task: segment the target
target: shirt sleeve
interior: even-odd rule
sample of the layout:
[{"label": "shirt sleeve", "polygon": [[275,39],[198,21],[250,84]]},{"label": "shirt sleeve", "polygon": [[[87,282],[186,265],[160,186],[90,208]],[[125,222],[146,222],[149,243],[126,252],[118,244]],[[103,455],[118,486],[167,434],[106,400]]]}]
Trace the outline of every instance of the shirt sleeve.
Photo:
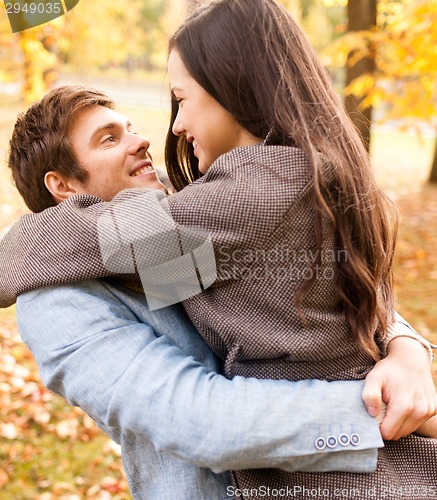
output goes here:
[{"label": "shirt sleeve", "polygon": [[97,233],[97,222],[99,211],[104,209],[105,204],[97,198],[86,195],[77,195],[56,206],[39,213],[25,215],[17,221],[0,241],[0,307],[8,307],[15,303],[17,296],[25,291],[44,286],[73,282],[111,275],[109,271],[103,266]]},{"label": "shirt sleeve", "polygon": [[[97,280],[73,286],[59,286],[36,290],[19,296],[17,309],[20,329],[23,339],[33,352],[45,384],[72,404],[81,407],[116,440],[125,432],[138,433],[150,440],[159,451],[166,451],[182,459],[218,472],[245,468],[276,467],[291,471],[330,471],[372,472],[376,466],[376,448],[382,446],[378,425],[367,413],[361,398],[363,382],[341,382],[309,381],[294,382],[247,379],[239,377],[230,380],[210,370],[215,364],[191,342],[184,352],[169,335],[158,336],[149,324],[137,321],[145,309],[144,299],[135,305]],[[177,322],[166,320],[170,332],[176,338],[181,336]],[[189,353],[210,364],[208,368]]]},{"label": "shirt sleeve", "polygon": [[437,347],[431,343],[419,334],[399,313],[395,312],[395,320],[389,328],[388,333],[381,341],[382,346],[385,354],[387,350],[389,342],[394,339],[400,337],[406,337],[411,338],[416,340],[427,350],[431,364],[433,362],[434,356],[433,349],[437,349]]}]

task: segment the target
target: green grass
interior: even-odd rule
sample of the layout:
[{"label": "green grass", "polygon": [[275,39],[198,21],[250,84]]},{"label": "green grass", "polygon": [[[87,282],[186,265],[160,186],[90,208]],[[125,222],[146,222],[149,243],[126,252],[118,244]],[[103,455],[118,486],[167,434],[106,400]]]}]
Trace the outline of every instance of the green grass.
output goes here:
[{"label": "green grass", "polygon": [[[37,435],[36,432],[27,436],[25,441],[16,441],[12,446],[6,441],[0,442],[0,449],[7,450],[8,454],[0,453],[0,461],[5,465],[14,455],[23,459],[13,461],[13,479],[2,489],[2,498],[14,500],[33,500],[43,493],[54,492],[58,494],[54,497],[59,499],[61,494],[80,494],[80,498],[85,498],[89,489],[98,484],[103,476],[113,474],[114,460],[120,460],[109,453],[106,458],[96,459],[101,456],[107,440],[103,435],[96,436],[93,440],[85,444],[77,439],[59,440],[48,434]],[[113,498],[127,499],[131,497],[125,492],[120,495],[113,495]],[[31,445],[32,451],[29,450],[29,441]],[[97,491],[103,491],[99,486]]]}]

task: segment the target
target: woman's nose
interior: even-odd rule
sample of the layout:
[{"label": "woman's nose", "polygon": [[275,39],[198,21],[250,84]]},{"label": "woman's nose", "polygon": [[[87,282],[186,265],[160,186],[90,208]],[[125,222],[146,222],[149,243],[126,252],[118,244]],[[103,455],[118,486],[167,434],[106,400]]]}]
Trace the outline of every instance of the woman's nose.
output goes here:
[{"label": "woman's nose", "polygon": [[179,114],[177,115],[172,127],[172,131],[174,135],[179,136],[183,134],[184,133],[184,129],[179,118]]}]

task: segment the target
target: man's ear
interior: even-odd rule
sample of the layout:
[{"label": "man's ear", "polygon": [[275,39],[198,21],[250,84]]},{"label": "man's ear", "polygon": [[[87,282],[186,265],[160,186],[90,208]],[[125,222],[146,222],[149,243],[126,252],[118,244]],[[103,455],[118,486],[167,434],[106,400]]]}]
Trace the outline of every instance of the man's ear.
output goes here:
[{"label": "man's ear", "polygon": [[46,187],[52,195],[56,203],[60,203],[64,201],[74,194],[78,194],[75,188],[76,183],[74,179],[68,178],[64,176],[58,172],[54,171],[50,171],[45,174],[44,181]]}]

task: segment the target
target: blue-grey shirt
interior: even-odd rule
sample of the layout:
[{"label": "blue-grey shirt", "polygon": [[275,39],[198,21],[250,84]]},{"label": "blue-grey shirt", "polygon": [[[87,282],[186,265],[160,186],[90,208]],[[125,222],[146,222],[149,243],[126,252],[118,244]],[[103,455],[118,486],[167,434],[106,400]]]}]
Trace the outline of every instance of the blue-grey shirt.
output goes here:
[{"label": "blue-grey shirt", "polygon": [[123,462],[134,499],[212,500],[233,497],[228,470],[265,467],[276,467],[291,471],[331,471],[371,472],[376,468],[377,448],[383,445],[376,421],[368,415],[361,398],[363,382],[339,382],[311,381],[291,382],[236,378],[229,380],[219,374],[220,364],[189,321],[181,306],[173,306],[150,312],[143,296],[103,281],[94,280],[71,285],[41,288],[21,295],[17,302],[17,317],[22,338],[32,351],[47,387],[87,412],[112,439],[121,444]]}]

